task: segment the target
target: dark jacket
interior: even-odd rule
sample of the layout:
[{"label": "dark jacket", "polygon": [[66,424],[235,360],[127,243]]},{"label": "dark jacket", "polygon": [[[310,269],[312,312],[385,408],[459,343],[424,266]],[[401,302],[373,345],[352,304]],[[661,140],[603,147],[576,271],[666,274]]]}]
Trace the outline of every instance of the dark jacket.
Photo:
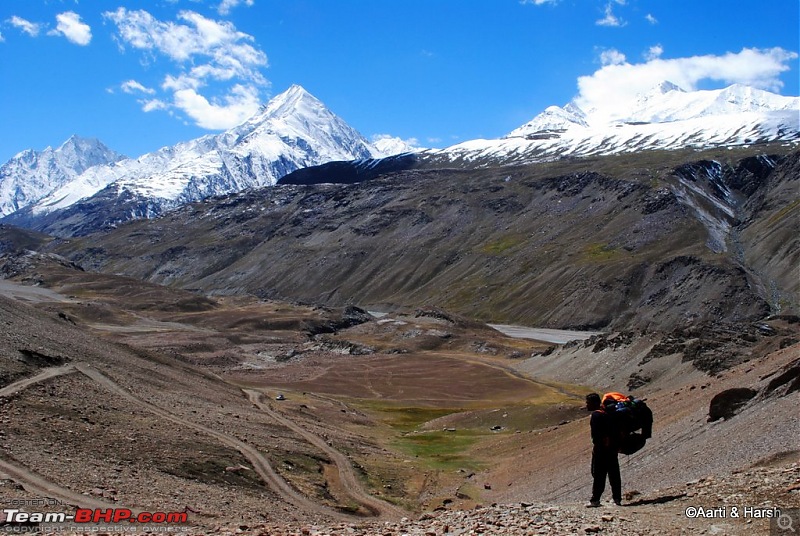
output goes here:
[{"label": "dark jacket", "polygon": [[619,447],[620,434],[614,418],[608,413],[601,409],[592,412],[590,422],[592,441],[595,447],[616,452]]}]

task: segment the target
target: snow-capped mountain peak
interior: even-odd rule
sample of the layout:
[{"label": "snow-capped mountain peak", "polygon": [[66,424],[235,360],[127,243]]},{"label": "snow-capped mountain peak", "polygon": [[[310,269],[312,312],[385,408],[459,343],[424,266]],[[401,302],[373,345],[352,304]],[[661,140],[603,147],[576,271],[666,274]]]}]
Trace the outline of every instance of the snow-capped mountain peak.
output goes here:
[{"label": "snow-capped mountain peak", "polygon": [[325,105],[301,86],[294,84],[284,92],[271,99],[253,119],[264,120],[269,118],[284,117],[288,115],[302,114],[306,111],[323,108],[325,108]]},{"label": "snow-capped mountain peak", "polygon": [[97,139],[93,138],[84,138],[73,135],[54,151],[63,166],[67,166],[76,173],[80,173],[93,166],[117,161],[126,157],[110,149]]},{"label": "snow-capped mountain peak", "polygon": [[[299,85],[293,85],[286,91],[274,97],[256,115],[221,136],[228,141],[234,136],[240,149],[247,150],[266,151],[278,156],[276,152],[285,148],[274,144],[293,146],[297,143],[303,144],[299,140],[314,141],[308,147],[315,153],[314,164],[340,159],[346,159],[351,153],[356,158],[369,158],[373,153],[368,142],[354,129],[328,109],[322,102]],[[271,183],[281,177],[277,176]]]},{"label": "snow-capped mountain peak", "polygon": [[[295,85],[274,98],[249,119],[228,131],[195,139],[140,156],[89,169],[70,180],[59,184],[28,210],[29,214],[14,216],[21,218],[35,218],[53,211],[67,208],[79,201],[102,193],[103,197],[127,205],[123,211],[117,210],[120,219],[154,215],[185,203],[252,187],[271,185],[284,175],[296,169],[337,160],[353,160],[374,157],[375,151],[368,141],[301,86]],[[68,140],[64,147],[77,147],[91,149],[90,145]]]},{"label": "snow-capped mountain peak", "polygon": [[409,153],[418,153],[426,149],[411,144],[417,140],[410,140],[412,143],[406,140],[388,135],[374,136],[372,141],[373,155],[376,158],[380,158]]},{"label": "snow-capped mountain peak", "polygon": [[783,96],[739,84],[718,90],[685,91],[674,83],[664,81],[636,98],[634,102],[618,109],[598,111],[592,110],[585,113],[572,102],[563,109],[553,105],[521,127],[509,133],[506,137],[523,137],[546,131],[556,131],[588,126],[607,128],[616,124],[651,123],[666,123],[715,116],[734,115],[733,122],[741,119],[741,114],[752,113],[767,113],[796,110],[800,109],[800,98]]},{"label": "snow-capped mountain peak", "polygon": [[676,91],[678,92],[685,93],[684,89],[673,83],[665,80],[660,83],[653,88],[649,93],[652,94],[666,94],[672,91]]},{"label": "snow-capped mountain peak", "polygon": [[585,113],[574,103],[569,103],[563,108],[556,106],[550,106],[528,123],[509,133],[506,137],[522,137],[539,133],[544,134],[564,131],[574,126],[584,127],[587,126]]},{"label": "snow-capped mountain peak", "polygon": [[602,109],[583,110],[573,102],[562,108],[551,106],[522,126],[500,139],[469,141],[432,153],[463,161],[501,161],[505,163],[533,162],[563,157],[599,155],[654,149],[698,148],[739,145],[773,141],[800,142],[800,97],[789,97],[738,84],[722,89],[712,90],[686,91],[671,82],[664,81],[629,102],[610,103]]},{"label": "snow-capped mountain peak", "polygon": [[[657,123],[680,121],[705,117],[717,117],[725,115],[732,115],[741,118],[741,114],[752,113],[766,113],[790,110],[800,108],[800,99],[796,97],[786,97],[758,89],[738,84],[717,90],[684,91],[673,84],[665,82],[653,90],[639,97],[629,110],[615,112],[622,121]],[[664,92],[663,88],[670,88]]]},{"label": "snow-capped mountain peak", "polygon": [[73,135],[57,148],[47,147],[41,151],[29,149],[19,153],[0,168],[0,215],[5,215],[25,207],[40,200],[56,189],[68,183],[92,167],[100,165],[105,165],[122,160],[124,156],[110,149],[97,139],[83,138]]}]

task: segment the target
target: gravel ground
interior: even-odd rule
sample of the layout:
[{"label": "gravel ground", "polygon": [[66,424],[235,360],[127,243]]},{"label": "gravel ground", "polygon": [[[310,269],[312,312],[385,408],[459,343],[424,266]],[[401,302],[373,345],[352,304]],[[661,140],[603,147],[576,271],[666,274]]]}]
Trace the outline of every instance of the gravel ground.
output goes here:
[{"label": "gravel ground", "polygon": [[[779,504],[789,504],[800,510],[800,463],[795,462],[767,468],[759,468],[719,477],[712,477],[688,482],[680,486],[664,490],[657,496],[637,496],[625,506],[619,507],[609,504],[590,509],[580,504],[552,504],[530,503],[496,504],[467,511],[437,511],[424,514],[417,520],[404,519],[399,522],[364,524],[349,523],[332,525],[292,524],[235,525],[215,527],[214,533],[228,535],[311,536],[387,536],[492,535],[503,536],[600,534],[609,536],[695,534],[723,534],[731,536],[769,535],[770,519],[746,517],[744,507],[753,506],[766,513]],[[725,517],[707,518],[691,518],[686,515],[699,506],[710,512],[725,512]],[[792,514],[784,508],[782,513],[800,518],[798,512]]]}]

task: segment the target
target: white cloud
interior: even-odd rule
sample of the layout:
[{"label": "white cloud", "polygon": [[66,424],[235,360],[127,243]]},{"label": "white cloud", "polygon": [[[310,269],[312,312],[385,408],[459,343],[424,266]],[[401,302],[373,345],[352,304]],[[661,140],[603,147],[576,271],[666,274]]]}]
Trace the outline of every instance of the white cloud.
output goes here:
[{"label": "white cloud", "polygon": [[251,68],[266,66],[267,59],[265,54],[248,43],[254,40],[252,36],[238,31],[231,22],[208,19],[199,14],[189,11],[181,11],[177,17],[189,24],[159,21],[145,10],[129,11],[122,7],[113,12],[105,12],[103,16],[113,21],[117,25],[120,37],[123,42],[137,49],[158,52],[177,62],[185,62],[193,59],[197,56],[204,56],[221,65],[239,69],[238,75],[255,75]]},{"label": "white cloud", "polygon": [[222,101],[211,102],[193,89],[182,89],[174,92],[174,105],[193,119],[198,126],[208,129],[226,129],[238,125],[256,113],[260,107],[258,90],[252,86],[245,86],[236,84],[228,94],[223,97]]},{"label": "white cloud", "polygon": [[217,9],[218,13],[222,15],[226,15],[229,14],[231,10],[241,4],[244,4],[249,7],[253,6],[255,0],[222,0]]},{"label": "white cloud", "polygon": [[0,33],[0,43],[4,42],[6,40],[3,37],[1,31]]},{"label": "white cloud", "polygon": [[663,55],[664,49],[660,44],[656,44],[658,45],[651,46],[645,54],[644,56],[646,60],[651,61],[659,58]]},{"label": "white cloud", "polygon": [[149,112],[157,110],[164,110],[169,108],[168,104],[158,99],[151,99],[147,100],[139,100],[140,104],[142,104],[142,110],[145,112]]},{"label": "white cloud", "polygon": [[177,75],[179,76],[166,75],[164,81],[161,85],[162,89],[176,91],[184,89],[192,89],[196,90],[205,84],[201,80],[184,74]]},{"label": "white cloud", "polygon": [[17,16],[13,16],[7,20],[10,24],[18,28],[25,33],[32,37],[36,37],[39,33],[41,29],[41,25],[37,23],[34,23]]},{"label": "white cloud", "polygon": [[71,11],[67,11],[56,16],[57,22],[56,30],[51,30],[47,35],[63,35],[71,42],[78,45],[85,46],[89,44],[92,38],[92,34],[90,26],[82,22],[80,15]]},{"label": "white cloud", "polygon": [[138,92],[149,94],[155,94],[155,90],[151,88],[147,88],[137,81],[131,79],[121,84],[120,87],[125,93],[132,94]]},{"label": "white cloud", "polygon": [[648,13],[645,17],[645,18],[649,23],[653,25],[658,24],[658,20],[653,15]]},{"label": "white cloud", "polygon": [[[613,12],[612,3],[607,3],[604,11],[605,17],[596,21],[596,25],[602,26],[615,27],[621,27],[626,25],[626,22],[616,16]],[[617,1],[617,4],[624,5],[624,1]]]},{"label": "white cloud", "polygon": [[601,64],[605,66],[608,65],[618,65],[624,63],[626,60],[626,56],[618,50],[614,49],[610,49],[601,52],[600,57]]},{"label": "white cloud", "polygon": [[539,5],[550,4],[554,4],[558,3],[559,0],[520,0],[520,4],[524,5],[529,4],[533,4],[539,6]]},{"label": "white cloud", "polygon": [[669,81],[688,91],[697,90],[700,82],[708,80],[718,81],[727,85],[738,83],[777,92],[782,86],[779,76],[790,68],[788,62],[798,57],[797,53],[778,48],[766,49],[745,49],[738,53],[729,53],[717,56],[711,55],[669,59],[655,58],[644,63],[632,64],[627,62],[605,65],[591,75],[580,77],[578,81],[579,95],[575,99],[578,105],[585,110],[595,110],[601,117],[605,110],[621,108],[621,104],[632,101],[639,95],[650,90],[663,81]]},{"label": "white cloud", "polygon": [[[172,92],[173,106],[185,112],[198,126],[211,129],[228,128],[240,123],[259,110],[259,88],[268,84],[260,70],[268,65],[266,54],[254,45],[252,36],[237,30],[232,22],[212,20],[192,11],[181,11],[178,15],[179,22],[158,20],[145,10],[131,11],[124,8],[102,14],[117,26],[120,46],[129,46],[152,55],[160,54],[172,60],[180,71],[166,75],[161,85],[162,90]],[[213,83],[224,96],[220,99],[211,99],[200,93],[201,89]],[[162,108],[147,100],[145,111]],[[218,87],[225,83],[234,84],[227,89]],[[246,5],[252,5],[252,1],[245,0]]]}]

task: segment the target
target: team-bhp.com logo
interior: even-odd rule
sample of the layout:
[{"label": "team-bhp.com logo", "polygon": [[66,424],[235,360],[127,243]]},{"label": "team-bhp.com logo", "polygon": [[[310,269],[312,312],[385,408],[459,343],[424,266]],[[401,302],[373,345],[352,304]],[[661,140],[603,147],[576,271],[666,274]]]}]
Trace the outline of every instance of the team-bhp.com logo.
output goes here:
[{"label": "team-bhp.com logo", "polygon": [[74,515],[54,512],[24,512],[18,509],[4,509],[5,523],[46,523],[51,524],[64,523],[87,524],[107,523],[116,524],[127,522],[145,524],[183,524],[188,522],[188,514],[184,512],[135,512],[126,508],[92,509],[78,508]]}]

